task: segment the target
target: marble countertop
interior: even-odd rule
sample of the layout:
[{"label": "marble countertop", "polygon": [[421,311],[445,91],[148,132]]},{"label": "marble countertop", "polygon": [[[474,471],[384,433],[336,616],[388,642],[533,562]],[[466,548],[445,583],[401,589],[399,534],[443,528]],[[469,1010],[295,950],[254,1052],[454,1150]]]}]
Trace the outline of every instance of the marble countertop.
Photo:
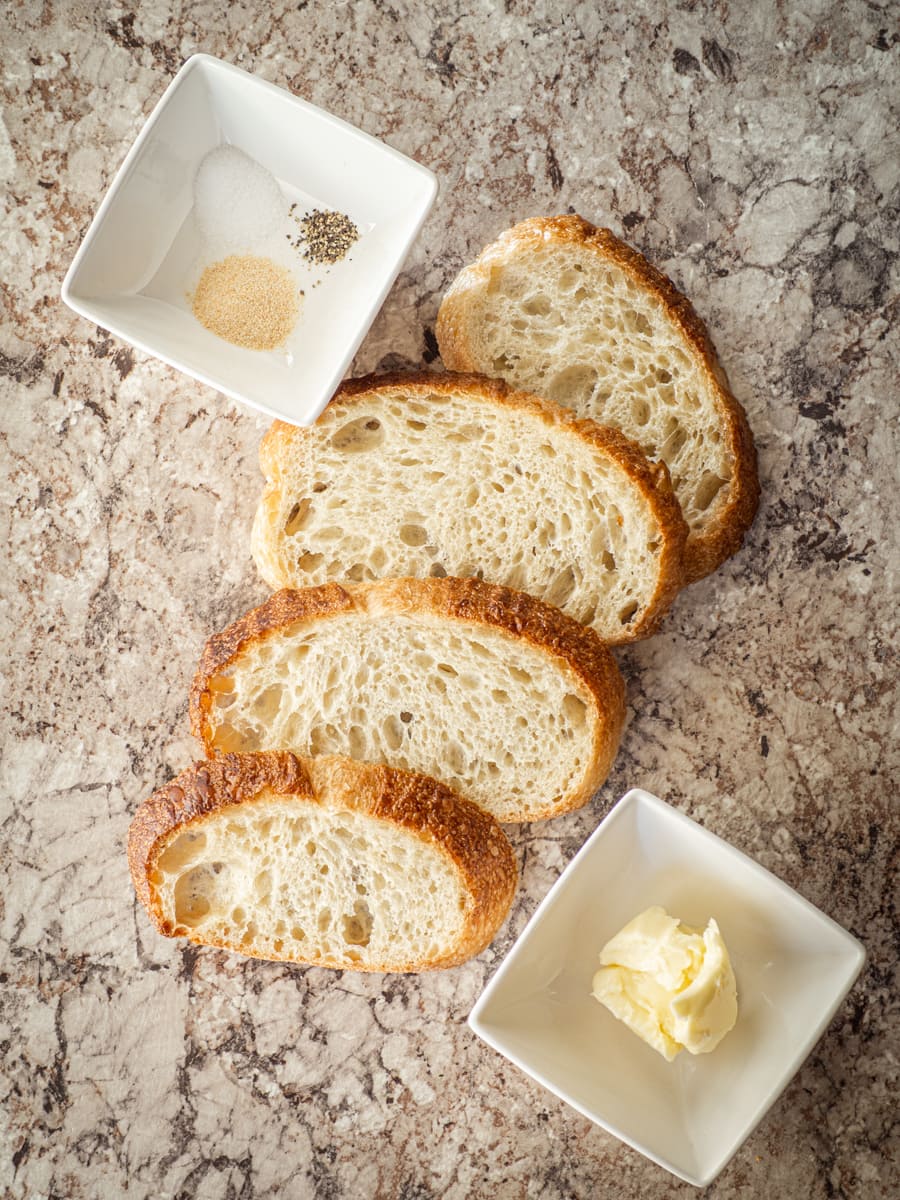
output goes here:
[{"label": "marble countertop", "polygon": [[[496,1198],[664,1198],[694,1193],[531,1082],[471,1035],[464,1022],[478,994],[560,871],[618,796],[636,784],[658,793],[753,857],[862,939],[870,956],[863,975],[787,1091],[707,1193],[717,1198],[888,1198],[900,1190],[896,1125],[898,752],[896,578],[900,33],[889,2],[615,3],[211,3],[14,0],[0,12],[0,399],[2,723],[0,802],[0,1193],[13,1199],[139,1197]],[[353,370],[435,362],[434,320],[441,293],[461,265],[504,228],[525,216],[574,210],[628,237],[689,294],[709,326],[757,438],[764,498],[744,550],[713,576],[683,593],[659,635],[618,655],[628,679],[630,720],[613,774],[582,812],[513,833],[523,879],[510,919],[491,949],[458,970],[421,977],[373,977],[253,962],[159,938],[133,899],[122,843],[135,805],[197,754],[187,729],[187,687],[204,638],[266,595],[248,554],[248,530],[261,485],[255,453],[266,422],[77,318],[59,302],[60,281],[116,167],[176,68],[195,50],[226,58],[321,105],[433,168],[441,194]]]}]

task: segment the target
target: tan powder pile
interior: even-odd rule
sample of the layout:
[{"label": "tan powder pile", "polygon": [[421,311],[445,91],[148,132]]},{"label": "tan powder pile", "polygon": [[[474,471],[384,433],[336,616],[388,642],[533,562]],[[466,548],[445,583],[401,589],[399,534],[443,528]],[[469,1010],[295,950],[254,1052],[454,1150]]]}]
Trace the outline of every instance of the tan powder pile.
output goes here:
[{"label": "tan powder pile", "polygon": [[203,326],[218,336],[238,346],[256,350],[270,350],[280,345],[294,329],[299,311],[297,288],[289,270],[269,259],[250,255],[231,255],[205,269],[191,298],[193,313]]}]

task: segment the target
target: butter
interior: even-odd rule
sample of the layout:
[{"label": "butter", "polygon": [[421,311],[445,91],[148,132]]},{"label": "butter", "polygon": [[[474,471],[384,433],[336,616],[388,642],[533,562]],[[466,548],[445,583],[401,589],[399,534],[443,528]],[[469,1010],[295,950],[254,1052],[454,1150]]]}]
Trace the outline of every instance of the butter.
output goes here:
[{"label": "butter", "polygon": [[633,919],[604,946],[600,954],[601,967],[594,976],[592,993],[598,1001],[670,1062],[683,1048],[695,1055],[712,1051],[733,1027],[737,1018],[737,989],[729,956],[715,919],[710,919],[704,931],[685,926],[659,906],[651,907]]}]

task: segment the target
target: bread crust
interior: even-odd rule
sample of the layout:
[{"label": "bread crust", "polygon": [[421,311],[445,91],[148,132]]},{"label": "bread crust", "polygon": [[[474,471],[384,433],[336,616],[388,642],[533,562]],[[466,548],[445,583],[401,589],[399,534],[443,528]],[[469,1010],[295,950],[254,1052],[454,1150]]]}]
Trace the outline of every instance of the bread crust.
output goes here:
[{"label": "bread crust", "polygon": [[491,268],[501,261],[552,241],[590,249],[620,268],[635,284],[656,296],[679,329],[708,382],[720,420],[733,470],[726,498],[715,525],[706,530],[689,534],[685,551],[686,583],[708,575],[739,549],[758,509],[759,485],[756,449],[745,411],[733,393],[705,325],[689,301],[668,278],[639,253],[606,228],[597,227],[578,215],[527,219],[501,234],[472,264],[464,268],[445,294],[436,320],[435,331],[443,362],[448,368],[470,371],[479,367],[468,334],[466,291],[489,280]]},{"label": "bread crust", "polygon": [[212,698],[209,686],[214,676],[230,665],[246,647],[298,625],[354,613],[364,616],[393,615],[428,615],[443,621],[487,626],[507,636],[521,640],[559,660],[559,666],[575,675],[594,698],[596,713],[592,750],[581,783],[561,802],[530,813],[528,820],[543,819],[579,808],[589,800],[606,777],[615,758],[625,720],[625,684],[609,648],[593,632],[555,608],[519,591],[473,579],[446,578],[440,579],[389,579],[352,585],[327,584],[309,588],[281,590],[207,641],[190,691],[190,728],[210,758],[216,754],[209,719]]},{"label": "bread crust", "polygon": [[[340,420],[359,398],[378,391],[402,390],[406,395],[423,397],[436,393],[458,394],[467,390],[476,400],[530,415],[547,428],[562,429],[586,443],[614,462],[638,490],[660,528],[662,543],[656,587],[639,620],[622,629],[622,635],[610,640],[610,644],[623,644],[649,636],[656,631],[686,579],[684,556],[688,530],[664,462],[651,462],[636,443],[617,430],[578,416],[555,402],[514,389],[501,380],[470,373],[394,372],[349,380],[342,384],[315,426]],[[255,559],[270,586],[277,587],[282,582],[264,565],[273,559],[265,543],[273,524],[269,514],[280,504],[281,463],[287,459],[290,443],[314,436],[308,429],[276,421],[263,437],[260,448],[260,466],[268,481],[258,508],[251,543]]]},{"label": "bread crust", "polygon": [[[226,754],[214,760],[195,762],[139,806],[129,829],[127,849],[130,870],[136,893],[157,929],[166,936],[184,936],[194,942],[267,959],[378,972],[416,972],[456,966],[482,951],[492,940],[509,911],[518,879],[514,851],[494,818],[441,783],[419,773],[332,756],[305,758],[278,750],[254,754]],[[224,807],[246,805],[275,793],[298,803],[312,803],[335,810],[350,809],[407,830],[448,857],[461,876],[470,901],[462,933],[456,943],[434,960],[373,964],[309,960],[286,954],[260,954],[221,940],[199,936],[193,929],[169,927],[149,878],[172,836]]]}]

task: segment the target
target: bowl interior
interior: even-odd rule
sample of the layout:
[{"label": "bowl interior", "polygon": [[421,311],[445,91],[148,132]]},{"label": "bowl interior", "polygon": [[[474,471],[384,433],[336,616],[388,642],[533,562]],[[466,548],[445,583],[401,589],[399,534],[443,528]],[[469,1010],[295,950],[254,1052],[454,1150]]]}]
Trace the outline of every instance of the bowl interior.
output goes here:
[{"label": "bowl interior", "polygon": [[[429,171],[375,140],[284,91],[202,54],[188,61],[168,89],[131,152],[95,220],[64,284],[64,299],[78,312],[145,350],[265,412],[302,424],[313,420],[329,398],[381,304],[435,195],[435,179]],[[198,165],[209,151],[222,144],[234,144],[275,175],[289,204],[342,211],[354,221],[361,235],[347,258],[326,270],[304,267],[298,251],[293,259],[305,293],[297,328],[284,347],[268,352],[246,350],[215,337],[192,317],[188,296],[199,275],[197,265],[201,244],[193,221],[193,181]],[[291,251],[280,244],[282,257]]]},{"label": "bowl interior", "polygon": [[[860,944],[786,886],[732,848],[646,793],[629,793],[589,841],[523,934],[473,1013],[474,1030],[562,1098],[665,1167],[693,1183],[708,1183],[742,1142],[807,1054],[862,966],[863,954]],[[702,925],[715,916],[729,949],[738,983],[739,1013],[737,1025],[713,1053],[696,1057],[684,1052],[670,1065],[590,996],[599,950],[628,920],[652,904],[659,904],[689,924]]]}]

